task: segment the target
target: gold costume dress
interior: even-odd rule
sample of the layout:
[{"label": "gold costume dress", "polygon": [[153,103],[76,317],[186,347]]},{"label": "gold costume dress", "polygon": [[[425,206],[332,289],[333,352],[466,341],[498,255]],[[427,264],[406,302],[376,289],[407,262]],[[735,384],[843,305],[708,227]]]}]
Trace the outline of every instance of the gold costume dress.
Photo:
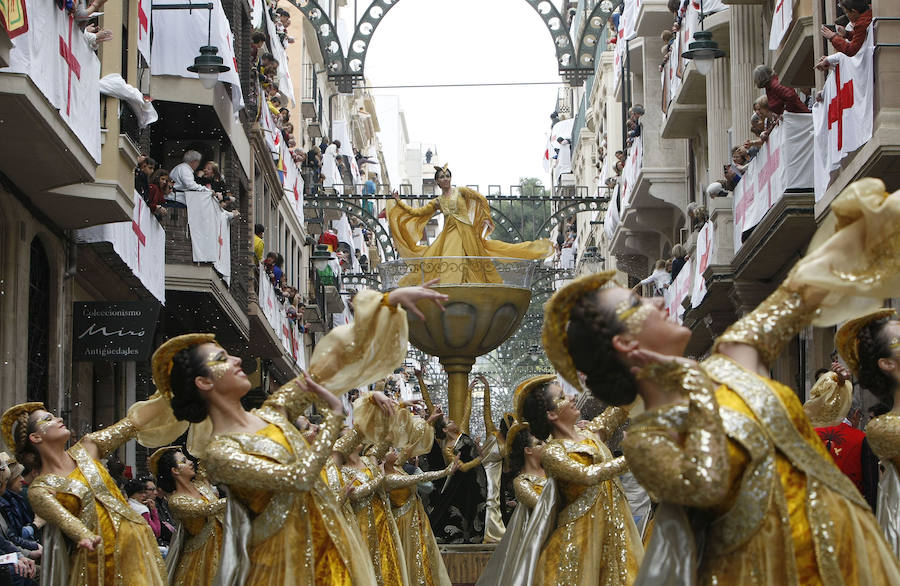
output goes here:
[{"label": "gold costume dress", "polygon": [[[433,199],[423,207],[414,208],[401,201],[389,206],[387,214],[392,238],[402,258],[409,259],[435,257],[487,257],[537,260],[546,258],[553,253],[552,245],[548,239],[511,244],[482,237],[484,220],[491,220],[489,204],[484,196],[466,187],[454,187],[449,192]],[[492,261],[483,258],[461,259],[438,263],[422,262],[410,263],[411,274],[401,280],[400,285],[413,285],[439,277],[442,285],[469,283],[499,283],[503,282]],[[437,211],[444,213],[444,227],[440,235],[428,246],[420,244],[423,238],[426,224]]]},{"label": "gold costume dress", "polygon": [[383,486],[384,476],[378,464],[368,456],[362,456],[365,467],[364,471],[345,464],[341,469],[341,474],[344,484],[351,484],[356,488],[350,495],[350,500],[361,531],[367,542],[379,586],[405,586],[409,583],[404,554],[395,519],[391,512],[391,504]]},{"label": "gold costume dress", "polygon": [[866,430],[866,436],[873,451],[880,459],[884,472],[879,482],[876,515],[887,540],[896,555],[900,556],[900,476],[898,476],[898,464],[900,464],[900,414],[892,411],[869,421]]},{"label": "gold costume dress", "polygon": [[[559,501],[555,528],[542,549],[535,573],[535,586],[617,584],[631,584],[637,575],[643,555],[641,539],[633,520],[624,491],[617,477],[627,469],[624,457],[614,458],[606,445],[597,435],[584,433],[580,441],[564,439],[551,439],[544,449],[541,460],[545,473],[554,480]],[[627,409],[609,408],[593,422],[594,429],[607,435],[616,429],[627,417]]]},{"label": "gold costume dress", "polygon": [[[855,485],[836,466],[807,417],[796,394],[787,386],[748,370],[722,354],[715,353],[698,367],[681,367],[663,377],[666,384],[687,391],[689,402],[661,407],[636,417],[622,445],[633,474],[656,500],[688,507],[685,519],[693,517],[694,530],[670,531],[676,524],[666,522],[662,530],[658,515],[639,583],[658,584],[673,579],[673,567],[664,567],[665,553],[693,541],[693,532],[704,535],[699,568],[676,554],[675,565],[704,584],[847,585],[900,584],[900,565],[881,534],[875,519]],[[764,361],[770,364],[787,342],[809,323],[815,309],[806,307],[799,295],[780,288],[756,309],[730,327],[716,342],[743,343],[755,347]],[[698,529],[696,520],[707,519]]]},{"label": "gold costume dress", "polygon": [[502,539],[506,529],[502,518],[500,498],[501,494],[501,481],[506,444],[500,440],[500,435],[493,422],[491,409],[490,388],[485,388],[484,415],[486,441],[482,448],[482,464],[485,470],[486,482],[485,522],[484,527],[484,543],[497,543]]},{"label": "gold costume dress", "polygon": [[528,531],[530,519],[533,511],[537,506],[544,487],[547,481],[546,477],[522,472],[514,479],[513,484],[517,504],[508,524],[503,538],[499,543],[476,583],[476,586],[489,586],[513,584],[531,584],[533,568],[526,568],[526,562],[519,563],[524,550],[530,548],[539,550],[541,544]]},{"label": "gold costume dress", "polygon": [[[34,513],[49,522],[46,530],[42,583],[57,586],[163,586],[167,583],[165,569],[154,534],[144,518],[130,507],[102,463],[92,457],[79,441],[67,451],[75,461],[77,467],[65,477],[43,473],[31,483],[28,494]],[[104,457],[138,434],[136,428],[128,418],[84,437],[96,445],[100,458]],[[77,542],[98,535],[103,539],[93,552],[76,547]]]},{"label": "gold costume dress", "polygon": [[450,586],[450,580],[430,524],[417,490],[417,484],[432,481],[447,475],[447,469],[412,475],[408,475],[399,468],[396,474],[385,475],[384,487],[389,494],[393,514],[406,558],[407,571],[411,584],[430,586]]},{"label": "gold costume dress", "polygon": [[180,523],[172,539],[166,560],[170,586],[210,586],[218,568],[219,557],[223,536],[223,527],[226,499],[219,498],[213,487],[206,480],[194,479],[193,484],[202,495],[202,499],[186,494],[174,494],[167,499],[172,518]]}]

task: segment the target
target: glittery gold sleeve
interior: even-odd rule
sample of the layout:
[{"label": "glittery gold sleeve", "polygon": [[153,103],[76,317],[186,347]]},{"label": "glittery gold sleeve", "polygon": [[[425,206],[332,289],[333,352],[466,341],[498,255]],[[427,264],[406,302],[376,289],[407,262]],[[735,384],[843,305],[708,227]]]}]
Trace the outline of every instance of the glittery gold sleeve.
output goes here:
[{"label": "glittery gold sleeve", "polygon": [[665,417],[666,407],[644,413],[634,419],[623,442],[623,450],[635,477],[654,498],[694,507],[712,507],[726,497],[729,486],[729,463],[726,438],[714,393],[714,384],[699,366],[672,363],[656,370],[652,378],[667,388],[679,387],[688,397],[687,415],[683,425],[675,429]]},{"label": "glittery gold sleeve", "polygon": [[540,497],[539,493],[535,491],[532,485],[524,476],[520,474],[513,480],[513,487],[517,502],[521,505],[525,505],[530,509],[534,509]]},{"label": "glittery gold sleeve", "polygon": [[431,217],[439,208],[439,202],[437,198],[430,200],[425,206],[419,207],[414,207],[409,205],[403,201],[395,201],[395,205],[399,207],[408,214],[415,217]]},{"label": "glittery gold sleeve", "polygon": [[201,517],[209,517],[220,513],[224,511],[227,503],[227,499],[221,498],[212,502],[208,502],[204,500],[189,496],[175,494],[168,499],[168,505],[173,517],[180,520]]},{"label": "glittery gold sleeve", "polygon": [[482,456],[479,456],[467,462],[460,463],[459,470],[463,472],[466,472],[474,468],[482,463]]},{"label": "glittery gold sleeve", "polygon": [[816,313],[816,307],[811,306],[805,302],[801,293],[790,291],[783,284],[752,311],[730,326],[716,341],[714,351],[722,344],[729,343],[745,344],[753,347],[758,351],[761,359],[767,366],[771,365],[784,346],[805,327],[811,323]]},{"label": "glittery gold sleeve", "polygon": [[384,486],[385,490],[389,491],[426,482],[430,482],[445,477],[450,473],[451,467],[447,466],[445,469],[434,471],[408,475],[404,474],[386,474],[384,477]]},{"label": "glittery gold sleeve", "polygon": [[104,458],[123,444],[137,436],[138,429],[130,418],[126,417],[118,422],[105,428],[93,432],[86,435],[81,442],[87,441],[93,443],[97,450],[96,458],[100,459]]},{"label": "glittery gold sleeve", "polygon": [[295,461],[289,464],[279,464],[267,458],[260,457],[246,452],[237,440],[224,435],[213,440],[208,447],[206,459],[208,473],[213,480],[226,484],[257,489],[306,491],[310,489],[317,480],[320,472],[331,452],[333,443],[342,424],[343,418],[337,414],[329,413],[309,451],[298,455]]},{"label": "glittery gold sleeve", "polygon": [[629,468],[623,456],[597,464],[585,465],[570,458],[562,443],[557,441],[551,441],[544,449],[541,460],[544,469],[548,475],[570,482],[587,485],[597,484],[617,477]]},{"label": "glittery gold sleeve", "polygon": [[612,407],[608,407],[588,424],[587,429],[596,433],[600,437],[601,441],[606,442],[615,431],[627,421],[629,414],[629,407]]},{"label": "glittery gold sleeve", "polygon": [[41,478],[37,478],[30,486],[28,492],[28,498],[35,514],[50,523],[59,527],[64,534],[76,543],[83,539],[93,539],[97,535],[86,527],[82,521],[67,510],[56,498],[53,489],[43,482]]},{"label": "glittery gold sleeve", "polygon": [[897,465],[900,461],[900,415],[890,412],[873,419],[866,426],[866,436],[873,452],[880,458],[893,461]]},{"label": "glittery gold sleeve", "polygon": [[434,413],[434,407],[427,384],[425,382],[423,374],[419,370],[416,374],[422,396],[427,408],[429,413]]},{"label": "glittery gold sleeve", "polygon": [[490,393],[491,391],[489,385],[485,384],[484,393],[483,414],[486,436],[487,437],[495,432],[496,430],[492,416],[491,399]]},{"label": "glittery gold sleeve", "polygon": [[[373,472],[373,477],[358,485],[355,485],[353,490],[349,495],[350,500],[354,502],[364,499],[372,495],[382,484],[384,477],[379,468],[377,468]],[[353,468],[345,465],[344,470],[349,469],[348,473],[343,473],[345,480],[354,477]]]},{"label": "glittery gold sleeve", "polygon": [[300,376],[291,380],[281,387],[266,399],[264,405],[276,408],[284,412],[289,420],[293,421],[311,405],[315,405],[319,411],[326,412],[331,410],[326,402],[307,390],[304,378]]}]

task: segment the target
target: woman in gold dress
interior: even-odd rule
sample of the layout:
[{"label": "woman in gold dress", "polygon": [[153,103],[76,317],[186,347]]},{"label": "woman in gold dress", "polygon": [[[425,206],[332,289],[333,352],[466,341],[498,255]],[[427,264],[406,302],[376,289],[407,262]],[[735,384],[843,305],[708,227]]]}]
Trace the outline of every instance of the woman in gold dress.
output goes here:
[{"label": "woman in gold dress", "polygon": [[[153,532],[142,517],[132,510],[100,460],[134,437],[146,420],[130,411],[128,417],[104,429],[88,434],[66,451],[65,446],[71,436],[62,419],[48,412],[41,403],[32,402],[18,405],[7,410],[0,421],[4,438],[8,445],[15,446],[17,460],[40,473],[30,485],[28,495],[35,514],[47,521],[42,569],[42,584],[62,585],[107,586],[119,585],[162,586],[166,584],[165,570]],[[160,406],[159,398],[134,405],[146,408],[145,415]]]},{"label": "woman in gold dress", "polygon": [[882,309],[846,323],[838,331],[835,338],[835,345],[848,367],[857,378],[860,385],[874,394],[890,411],[869,421],[866,430],[866,436],[873,451],[879,458],[884,471],[878,485],[876,516],[888,542],[896,555],[900,555],[900,464],[900,386],[900,322],[894,309]]},{"label": "woman in gold dress", "polygon": [[[397,304],[414,309],[416,301],[446,299],[428,288],[400,288],[384,295],[370,290],[361,291],[354,299],[355,321],[330,332],[317,346],[310,363],[309,374],[289,382],[269,397],[260,409],[247,412],[239,402],[251,386],[240,366],[240,359],[229,355],[209,334],[192,334],[172,339],[159,348],[153,357],[154,379],[163,395],[171,398],[172,433],[183,433],[189,421],[188,452],[204,459],[210,480],[227,487],[226,529],[218,578],[229,584],[278,585],[288,584],[375,585],[375,577],[367,549],[347,522],[321,474],[344,417],[342,405],[335,395],[389,374],[405,358],[407,345],[406,316]],[[313,443],[309,445],[292,423],[308,406],[314,399],[327,415]]]},{"label": "woman in gold dress", "polygon": [[[795,391],[767,377],[769,366],[784,346],[821,311],[829,311],[830,291],[808,284],[809,267],[821,264],[859,286],[871,255],[861,253],[841,264],[838,259],[848,248],[846,238],[866,241],[860,225],[840,219],[836,235],[800,262],[784,283],[758,307],[731,326],[715,342],[712,356],[700,365],[681,357],[692,332],[667,318],[662,299],[643,299],[623,287],[600,288],[613,278],[613,271],[581,277],[559,290],[545,307],[543,338],[545,350],[559,373],[573,385],[580,385],[578,370],[586,375],[585,384],[595,396],[613,405],[627,404],[640,394],[648,411],[634,418],[622,447],[634,475],[656,501],[669,506],[670,515],[658,515],[638,583],[651,584],[699,581],[706,584],[900,584],[900,565],[882,535],[869,508],[853,483],[837,468],[804,413]],[[856,218],[869,222],[877,205]],[[833,306],[839,311],[850,304],[843,289],[844,302]],[[701,542],[702,552],[691,552],[693,544]]]},{"label": "woman in gold dress", "polygon": [[157,481],[157,485],[168,494],[168,503],[170,512],[179,525],[171,541],[166,560],[166,565],[170,586],[211,586],[217,570],[223,534],[223,525],[226,499],[219,497],[217,491],[203,478],[197,476],[194,465],[177,446],[167,446],[156,451],[150,458],[150,469]]},{"label": "woman in gold dress", "polygon": [[[420,263],[410,263],[411,272],[401,284],[426,281],[433,278],[441,278],[441,285],[471,283],[503,283],[492,261],[484,257],[541,260],[553,254],[552,244],[547,239],[511,244],[487,238],[494,228],[489,205],[484,196],[467,187],[451,187],[451,171],[445,166],[436,168],[434,178],[442,193],[423,207],[414,208],[402,201],[397,193],[393,193],[396,203],[388,209],[387,215],[393,240],[403,259],[425,259]],[[444,229],[431,245],[422,245],[425,227],[437,211],[444,213]],[[450,259],[438,266],[427,261],[431,257],[481,257],[467,260],[463,258]]]},{"label": "woman in gold dress", "polygon": [[[493,424],[491,405],[491,391],[489,383],[484,375],[479,374],[475,377],[483,386],[484,405],[485,443],[481,446],[482,460],[487,484],[486,491],[484,534],[484,543],[496,543],[502,540],[505,530],[501,510],[501,483],[503,468],[503,463],[506,453],[506,439],[505,435],[508,430],[508,426],[506,417],[502,420],[500,430]],[[512,415],[506,414],[511,419]]]},{"label": "woman in gold dress", "polygon": [[543,546],[535,571],[534,582],[535,586],[549,586],[557,584],[631,584],[636,578],[643,554],[640,536],[634,523],[624,491],[617,477],[628,468],[623,457],[614,458],[604,441],[627,419],[627,410],[620,408],[607,409],[592,422],[590,431],[580,431],[575,424],[581,418],[573,396],[567,396],[559,385],[545,378],[521,387],[515,399],[517,419],[529,424],[531,432],[538,440],[547,441],[541,457],[542,467],[554,481],[557,516],[552,532]]}]

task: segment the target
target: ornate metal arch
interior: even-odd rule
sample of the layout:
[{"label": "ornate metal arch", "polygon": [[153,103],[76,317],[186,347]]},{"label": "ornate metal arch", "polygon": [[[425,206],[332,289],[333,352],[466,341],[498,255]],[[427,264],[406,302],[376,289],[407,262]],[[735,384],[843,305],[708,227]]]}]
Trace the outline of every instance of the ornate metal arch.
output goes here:
[{"label": "ornate metal arch", "polygon": [[384,253],[385,260],[397,260],[397,254],[390,236],[374,215],[364,208],[349,198],[332,196],[319,195],[314,198],[314,204],[309,207],[321,210],[329,209],[343,212],[360,220],[375,233],[376,239]]},{"label": "ornate metal arch", "polygon": [[[340,92],[351,93],[354,87],[364,82],[364,71],[367,52],[376,29],[386,15],[401,0],[373,0],[356,24],[350,45],[345,52],[337,35],[334,24],[316,0],[288,0],[300,10],[313,26],[329,78],[336,83]],[[624,0],[601,0],[584,21],[575,44],[566,26],[564,17],[550,0],[525,0],[540,16],[553,41],[559,73],[572,86],[581,85],[587,77],[594,73],[594,56],[597,44],[602,41],[604,28],[613,11]]]},{"label": "ornate metal arch", "polygon": [[489,204],[492,216],[495,221],[495,227],[498,226],[503,229],[509,236],[512,243],[524,241],[524,239],[520,231],[510,219],[498,208]]},{"label": "ornate metal arch", "polygon": [[609,200],[597,198],[574,201],[566,205],[562,206],[542,223],[537,232],[538,237],[548,237],[552,229],[568,216],[573,213],[578,213],[588,211],[605,210]]}]

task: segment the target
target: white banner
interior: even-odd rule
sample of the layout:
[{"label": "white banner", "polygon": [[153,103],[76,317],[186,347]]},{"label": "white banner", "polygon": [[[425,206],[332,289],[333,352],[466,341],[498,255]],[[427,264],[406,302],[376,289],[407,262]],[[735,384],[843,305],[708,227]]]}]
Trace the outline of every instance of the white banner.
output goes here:
[{"label": "white banner", "polygon": [[873,93],[874,87],[872,30],[870,25],[865,43],[853,58],[840,53],[828,56],[833,66],[826,80],[822,93],[822,100],[815,103],[813,109],[815,140],[816,175],[815,180],[816,202],[823,197],[830,181],[830,173],[839,167],[844,157],[861,147],[873,136]]},{"label": "white banner", "polygon": [[620,216],[618,202],[620,191],[618,184],[615,189],[610,191],[610,199],[606,213],[604,217],[604,233],[607,239],[608,243],[611,243],[616,229],[620,222]]},{"label": "white banner", "polygon": [[620,16],[618,29],[617,31],[616,44],[614,52],[614,71],[615,75],[614,84],[614,93],[618,93],[622,80],[622,71],[624,66],[625,56],[624,22],[622,21],[622,17]]},{"label": "white banner", "polygon": [[189,191],[184,193],[187,204],[188,222],[192,244],[193,262],[211,262],[226,282],[230,284],[230,224],[231,214],[222,210],[218,203],[213,196],[205,192],[195,192]]},{"label": "white banner", "polygon": [[[281,93],[288,97],[292,106],[295,105],[295,95],[289,68],[288,58],[284,47],[280,41],[274,24],[269,15],[268,10],[263,9],[265,23],[270,42],[269,44],[272,54],[279,63],[277,75],[278,75],[278,88]],[[257,0],[261,2],[265,0]]]},{"label": "white banner", "polygon": [[303,211],[304,199],[303,193],[304,189],[304,184],[302,176],[297,166],[294,162],[289,150],[282,142],[281,147],[281,152],[282,164],[284,168],[282,175],[282,183],[285,196],[288,200],[300,224],[304,224],[304,215]]},{"label": "white banner", "polygon": [[41,92],[58,111],[60,116],[99,165],[101,159],[100,104],[99,83],[100,63],[72,16],[52,2],[44,0],[25,0],[29,24],[28,31],[16,37],[9,57],[10,67],[1,69],[0,72],[23,73],[29,76]]},{"label": "white banner", "polygon": [[302,334],[296,323],[288,318],[286,314],[287,306],[276,297],[274,287],[268,278],[263,267],[259,265],[258,303],[272,330],[280,341],[287,355],[292,357],[294,363],[302,369],[305,369],[305,351]]},{"label": "white banner", "polygon": [[165,232],[138,193],[134,192],[133,221],[104,224],[76,231],[77,239],[82,242],[110,242],[115,252],[154,297],[165,305]]},{"label": "white banner", "polygon": [[782,197],[786,190],[811,190],[814,183],[812,136],[812,114],[785,112],[781,123],[773,129],[770,135],[746,170],[733,192],[734,218],[734,250],[741,248],[741,233],[755,226]]},{"label": "white banner", "polygon": [[[695,252],[692,257],[695,262],[691,263],[694,270],[691,298],[691,307],[698,307],[703,300],[707,291],[706,282],[703,275],[708,266],[714,243],[714,226],[711,221],[707,221],[700,231],[698,235]],[[679,278],[685,269],[683,268]]]},{"label": "white banner", "polygon": [[620,26],[623,32],[618,41],[626,40],[630,40],[636,37],[636,26],[637,14],[640,9],[641,0],[625,0],[624,8],[620,18]]},{"label": "white banner", "polygon": [[776,0],[775,7],[772,18],[772,23],[768,47],[770,50],[774,51],[778,49],[787,33],[793,20],[793,0]]},{"label": "white banner", "polygon": [[150,37],[151,12],[152,0],[137,0],[137,17],[138,37],[137,46],[139,53],[144,59],[145,62],[149,64],[151,56]]},{"label": "white banner", "polygon": [[694,259],[689,259],[682,268],[675,279],[669,286],[664,293],[664,297],[667,314],[681,323],[685,310],[682,304],[684,300],[691,294],[693,281],[694,269]]},{"label": "white banner", "polygon": [[[244,106],[239,77],[239,68],[235,57],[231,27],[219,0],[213,0],[213,10],[153,10],[152,19],[153,33],[150,62],[152,75],[169,75],[188,78],[198,79],[197,74],[188,71],[187,67],[193,65],[194,59],[199,53],[200,47],[207,45],[209,40],[218,48],[218,55],[230,70],[219,75],[219,80],[231,84],[231,95],[233,108],[236,112]],[[178,2],[171,0],[152,0],[155,5],[177,4]]]},{"label": "white banner", "polygon": [[634,140],[628,152],[628,156],[625,163],[621,178],[622,180],[622,193],[620,214],[624,213],[631,201],[633,194],[633,189],[642,168],[642,140],[639,135]]},{"label": "white banner", "polygon": [[251,19],[251,27],[254,29],[260,29],[263,21],[263,16],[265,0],[249,0]]},{"label": "white banner", "polygon": [[260,109],[261,110],[260,119],[260,125],[262,129],[267,146],[273,155],[280,153],[280,146],[283,140],[282,134],[281,130],[277,128],[274,118],[271,111],[267,105],[263,104]]}]

